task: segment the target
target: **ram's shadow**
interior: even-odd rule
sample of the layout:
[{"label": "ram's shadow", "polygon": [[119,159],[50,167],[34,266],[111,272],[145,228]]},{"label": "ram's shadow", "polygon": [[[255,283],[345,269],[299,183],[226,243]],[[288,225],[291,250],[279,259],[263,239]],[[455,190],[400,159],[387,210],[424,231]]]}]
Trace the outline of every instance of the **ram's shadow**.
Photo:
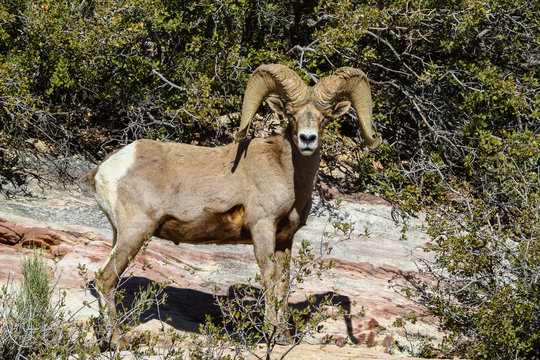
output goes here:
[{"label": "ram's shadow", "polygon": [[[167,304],[157,306],[154,302],[149,309],[138,316],[142,323],[155,319],[165,321],[174,328],[182,331],[199,332],[199,325],[205,322],[207,316],[211,317],[215,323],[220,323],[223,317],[217,304],[217,299],[231,299],[235,297],[246,298],[240,301],[245,308],[250,308],[255,302],[254,298],[261,298],[260,289],[244,285],[230,286],[226,295],[216,295],[202,291],[172,286],[167,286],[156,298],[161,301],[165,295]],[[147,278],[134,276],[129,278],[123,278],[117,291],[122,291],[125,295],[121,302],[117,305],[117,312],[122,313],[132,309],[136,295],[154,283]],[[313,294],[315,301],[311,304],[307,301],[295,303],[289,303],[289,307],[301,310],[309,308],[311,312],[324,302],[337,306],[341,306],[348,315],[351,311],[351,302],[349,297],[331,292]],[[355,344],[357,340],[352,333],[351,316],[345,315],[344,319],[349,339]],[[92,295],[98,297],[92,282],[88,284]],[[245,292],[250,292],[251,296],[240,294],[238,288]]]},{"label": "ram's shadow", "polygon": [[[180,288],[173,286],[166,286],[161,293],[156,294],[155,299],[161,302],[165,297],[167,303],[157,306],[155,301],[146,312],[139,314],[141,323],[147,322],[151,320],[156,319],[166,322],[177,330],[193,332],[199,332],[199,324],[204,323],[206,315],[216,318],[220,316],[220,311],[213,294],[187,288]],[[118,303],[116,308],[118,313],[124,313],[133,309],[135,297],[143,290],[153,286],[154,282],[144,277],[133,276],[129,278],[121,278],[116,292],[124,292],[124,298]],[[92,296],[98,297],[93,281],[88,284]]]}]

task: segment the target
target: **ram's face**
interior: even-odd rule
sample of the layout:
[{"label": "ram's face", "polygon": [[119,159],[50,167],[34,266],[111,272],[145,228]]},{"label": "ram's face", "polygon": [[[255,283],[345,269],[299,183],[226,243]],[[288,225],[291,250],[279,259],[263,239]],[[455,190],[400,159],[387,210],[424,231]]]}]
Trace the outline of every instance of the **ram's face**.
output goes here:
[{"label": "ram's face", "polygon": [[292,127],[293,141],[302,155],[307,156],[313,155],[321,145],[322,135],[324,128],[330,119],[340,116],[348,111],[351,104],[346,101],[337,103],[333,106],[323,107],[319,106],[315,101],[309,101],[302,105],[294,107],[290,104],[284,104],[279,98],[268,98],[267,101],[272,110],[288,119]]}]

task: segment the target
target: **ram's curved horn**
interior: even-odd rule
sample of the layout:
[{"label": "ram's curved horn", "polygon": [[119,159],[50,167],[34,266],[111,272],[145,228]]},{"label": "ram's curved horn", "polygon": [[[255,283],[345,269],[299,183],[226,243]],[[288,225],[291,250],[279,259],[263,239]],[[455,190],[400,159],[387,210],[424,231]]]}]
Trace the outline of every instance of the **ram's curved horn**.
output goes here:
[{"label": "ram's curved horn", "polygon": [[357,114],[361,131],[362,137],[368,148],[372,150],[377,149],[381,143],[381,138],[374,138],[372,134],[372,101],[370,88],[367,77],[363,71],[349,67],[343,67],[338,69],[332,74],[320,80],[313,88],[315,100],[322,106],[329,106],[335,100],[341,97],[345,97],[349,99]]},{"label": "ram's curved horn", "polygon": [[270,64],[260,66],[253,72],[247,84],[242,107],[242,114],[240,126],[235,138],[238,143],[245,135],[254,115],[262,102],[269,95],[273,93],[281,96],[287,101],[293,105],[298,105],[306,101],[310,93],[309,88],[295,72],[286,66],[278,64]]}]

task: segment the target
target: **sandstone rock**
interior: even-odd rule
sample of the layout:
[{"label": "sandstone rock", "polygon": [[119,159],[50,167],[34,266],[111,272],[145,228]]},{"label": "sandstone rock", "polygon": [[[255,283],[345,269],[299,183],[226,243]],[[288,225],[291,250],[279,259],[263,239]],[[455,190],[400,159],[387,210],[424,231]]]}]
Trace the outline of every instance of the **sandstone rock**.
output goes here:
[{"label": "sandstone rock", "polygon": [[391,206],[391,203],[385,200],[380,197],[369,194],[359,193],[350,194],[346,194],[341,191],[336,187],[330,184],[323,182],[317,182],[315,189],[319,196],[320,196],[327,200],[341,199],[350,203],[360,203],[374,205],[382,205]]},{"label": "sandstone rock", "polygon": [[17,223],[17,222],[3,218],[0,218],[0,244],[15,245],[21,240],[26,229],[22,226]]},{"label": "sandstone rock", "polygon": [[18,243],[21,240],[22,236],[21,234],[15,231],[14,231],[12,227],[6,226],[2,223],[1,225],[0,223],[0,242],[1,244],[14,245]]},{"label": "sandstone rock", "polygon": [[57,244],[59,245],[52,246],[50,249],[52,254],[56,257],[62,257],[69,253],[69,252],[73,250],[73,245],[67,244]]},{"label": "sandstone rock", "polygon": [[27,247],[33,247],[46,249],[50,249],[53,244],[57,246],[61,244],[73,245],[76,239],[74,236],[70,235],[48,228],[32,228],[25,231],[20,245]]}]

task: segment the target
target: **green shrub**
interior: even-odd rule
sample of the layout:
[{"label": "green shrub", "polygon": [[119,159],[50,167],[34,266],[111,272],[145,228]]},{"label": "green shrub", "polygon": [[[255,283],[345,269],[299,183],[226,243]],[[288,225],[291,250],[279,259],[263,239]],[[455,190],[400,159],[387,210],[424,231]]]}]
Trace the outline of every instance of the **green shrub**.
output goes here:
[{"label": "green shrub", "polygon": [[89,324],[75,323],[71,313],[66,311],[64,306],[65,294],[58,292],[54,283],[43,260],[41,252],[35,250],[33,255],[21,259],[22,277],[19,289],[15,289],[11,280],[0,289],[0,359],[49,359],[66,358],[71,355],[75,355],[81,358],[94,358],[99,354],[99,350],[95,343],[88,342],[86,338],[90,328]]},{"label": "green shrub", "polygon": [[[157,350],[155,337],[145,333],[134,337],[123,354],[117,345],[103,354],[99,345],[103,339],[96,338],[94,318],[83,322],[76,317],[83,307],[90,306],[90,301],[78,309],[67,310],[65,303],[66,292],[59,292],[48,268],[43,259],[42,253],[36,250],[32,255],[21,259],[22,273],[20,287],[16,288],[11,280],[0,288],[0,359],[10,360],[15,359],[97,359],[145,358],[150,355],[158,356],[162,359],[173,359],[183,355],[183,350],[177,346],[184,338],[173,332],[167,334],[170,343]],[[121,314],[118,325],[124,333],[140,323],[142,313],[148,309],[151,303],[159,306],[163,301],[160,295],[161,287],[150,286],[146,289],[141,289],[134,294],[130,307]],[[85,273],[85,266],[80,266],[81,272]]]},{"label": "green shrub", "polygon": [[21,289],[16,304],[16,308],[20,313],[29,311],[34,315],[32,319],[38,323],[47,320],[46,317],[49,316],[51,309],[51,300],[55,289],[54,284],[52,284],[41,254],[35,251],[32,257],[26,257],[21,259],[22,280],[21,285]]},{"label": "green shrub", "polygon": [[[92,158],[101,158],[114,147],[141,137],[214,145],[228,142],[236,120],[229,123],[220,117],[240,111],[242,95],[250,73],[261,63],[278,62],[294,67],[305,80],[313,82],[342,65],[362,68],[373,81],[375,124],[389,146],[375,159],[359,150],[355,116],[352,112],[333,125],[328,132],[323,175],[351,191],[368,190],[395,200],[410,191],[413,197],[440,197],[433,174],[425,168],[432,159],[441,159],[444,173],[464,174],[465,157],[476,144],[472,140],[480,130],[534,129],[538,113],[539,89],[536,69],[539,31],[538,4],[524,1],[485,0],[435,1],[330,1],[295,3],[281,1],[241,2],[231,0],[172,3],[153,0],[142,0],[86,2],[10,0],[0,7],[0,138],[4,145],[0,155],[2,175],[7,178],[20,177],[14,184],[20,184],[31,172],[32,163],[17,164],[23,157],[16,151],[47,151],[54,155],[83,154]],[[336,167],[345,171],[346,181],[333,178],[331,170]]]},{"label": "green shrub", "polygon": [[540,194],[539,183],[540,137],[528,131],[504,133],[502,138],[487,132],[480,132],[479,137],[480,145],[477,152],[471,154],[471,180],[459,188],[448,185],[451,199],[430,213],[428,230],[434,246],[429,250],[435,255],[435,263],[427,264],[429,272],[437,281],[427,294],[430,310],[441,318],[443,328],[449,331],[445,346],[449,353],[474,358],[507,359],[540,359],[540,238],[539,213]]}]

